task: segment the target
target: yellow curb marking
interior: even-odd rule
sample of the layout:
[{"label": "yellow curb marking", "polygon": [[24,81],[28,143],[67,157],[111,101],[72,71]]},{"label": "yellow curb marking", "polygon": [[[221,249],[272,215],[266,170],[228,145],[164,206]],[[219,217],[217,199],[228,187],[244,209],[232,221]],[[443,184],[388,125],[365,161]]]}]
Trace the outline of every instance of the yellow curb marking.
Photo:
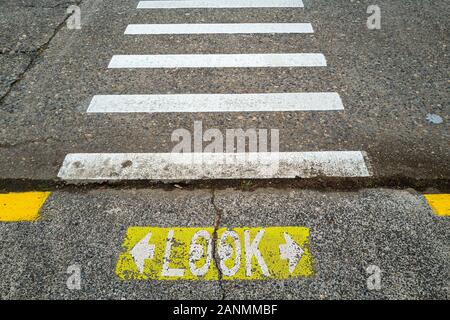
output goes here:
[{"label": "yellow curb marking", "polygon": [[39,217],[39,210],[43,205],[50,194],[50,192],[26,192],[22,193],[16,193],[0,194],[0,221],[3,222],[32,221],[36,221]]},{"label": "yellow curb marking", "polygon": [[450,194],[426,194],[428,195],[424,195],[430,206],[437,216],[450,216]]},{"label": "yellow curb marking", "polygon": [[219,273],[216,264],[220,267],[222,280],[250,280],[283,279],[306,277],[313,275],[312,258],[309,248],[309,229],[302,227],[235,228],[231,229],[222,228],[217,231],[217,240],[213,249],[214,229],[210,227],[204,228],[186,228],[130,227],[123,244],[124,252],[120,255],[116,269],[117,276],[123,280],[219,280]]}]

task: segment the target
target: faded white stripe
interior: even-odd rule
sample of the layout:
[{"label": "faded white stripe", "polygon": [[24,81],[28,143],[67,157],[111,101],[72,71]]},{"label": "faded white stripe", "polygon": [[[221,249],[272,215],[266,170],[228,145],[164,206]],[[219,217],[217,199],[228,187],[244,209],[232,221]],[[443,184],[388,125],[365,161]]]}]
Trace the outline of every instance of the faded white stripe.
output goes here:
[{"label": "faded white stripe", "polygon": [[231,24],[136,24],[128,25],[124,34],[131,35],[151,35],[174,34],[254,34],[287,33],[314,33],[311,23],[257,23],[253,24],[241,23],[235,23]]},{"label": "faded white stripe", "polygon": [[111,60],[108,68],[216,68],[239,67],[319,67],[326,66],[326,60],[323,54],[309,53],[302,53],[296,54],[291,54],[198,54],[192,55],[188,54],[184,55],[115,55]]},{"label": "faded white stripe", "polygon": [[282,7],[291,8],[303,8],[304,6],[302,0],[226,0],[222,1],[218,0],[178,0],[174,1],[139,1],[137,9],[160,9],[183,8],[260,8],[278,8]]},{"label": "faded white stripe", "polygon": [[340,110],[344,109],[341,99],[338,93],[331,92],[329,93],[274,93],[252,94],[181,94],[159,95],[98,95],[93,97],[87,111],[89,113],[162,113],[177,112],[182,113],[187,112],[191,113],[200,112],[274,112],[297,111],[317,111]]},{"label": "faded white stripe", "polygon": [[97,180],[95,181],[116,180],[187,180],[210,179],[259,179],[282,178],[308,178],[320,176],[337,177],[364,177],[371,176],[365,163],[363,153],[358,151],[326,151],[322,152],[296,152],[274,153],[151,153],[109,154],[105,153],[89,154],[71,154],[67,155],[57,177],[69,181]]}]

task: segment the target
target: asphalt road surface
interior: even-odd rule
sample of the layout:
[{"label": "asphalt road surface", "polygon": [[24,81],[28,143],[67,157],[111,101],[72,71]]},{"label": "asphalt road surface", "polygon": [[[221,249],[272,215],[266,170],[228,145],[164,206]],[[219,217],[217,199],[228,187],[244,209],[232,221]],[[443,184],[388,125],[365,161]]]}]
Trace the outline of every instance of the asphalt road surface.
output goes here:
[{"label": "asphalt road surface", "polygon": [[[0,299],[75,299],[98,298],[129,299],[449,299],[450,258],[449,204],[445,194],[449,194],[449,21],[450,3],[446,1],[381,0],[377,1],[310,0],[224,1],[219,8],[216,1],[160,1],[92,0],[66,1],[35,0],[0,0],[0,267]],[[238,144],[226,134],[231,129],[249,133],[243,150],[257,154],[254,160],[239,156]],[[367,21],[374,13],[367,8],[375,4],[380,11],[380,28],[369,29]],[[173,137],[187,137],[183,154],[173,152],[182,145]],[[219,138],[224,154],[207,148]],[[435,194],[436,203],[423,194]],[[17,217],[34,211],[36,216]]]}]

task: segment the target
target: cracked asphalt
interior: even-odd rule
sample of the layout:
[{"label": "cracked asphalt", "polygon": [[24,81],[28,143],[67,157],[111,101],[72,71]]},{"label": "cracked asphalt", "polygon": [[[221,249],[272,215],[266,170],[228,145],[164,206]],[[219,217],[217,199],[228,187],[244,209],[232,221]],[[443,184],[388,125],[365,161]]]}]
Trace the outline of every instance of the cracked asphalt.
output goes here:
[{"label": "cracked asphalt", "polygon": [[[306,9],[191,9],[136,11],[137,1],[115,0],[0,0],[0,191],[5,192],[27,190],[54,191],[41,210],[40,219],[34,222],[0,223],[0,299],[440,299],[449,299],[450,230],[448,217],[437,217],[420,193],[449,193],[449,29],[450,1],[376,0],[382,11],[382,29],[370,31],[366,26],[368,0],[326,0],[304,1]],[[67,153],[120,152],[170,152],[174,145],[170,138],[173,130],[180,128],[192,130],[194,121],[203,121],[204,128],[263,128],[280,130],[280,151],[364,150],[373,176],[361,179],[297,179],[277,181],[198,181],[167,185],[133,181],[117,184],[67,186],[56,176]],[[310,277],[286,280],[242,281],[121,281],[115,271],[127,229],[134,226],[235,228],[240,227],[300,226],[309,228],[314,274]],[[340,94],[346,110],[337,113],[317,112],[158,114],[86,114],[92,95],[105,94],[236,93],[304,92],[336,91]],[[328,68],[307,70],[300,68],[111,70],[106,67],[114,54],[261,53],[268,52],[322,52],[327,58]],[[230,23],[235,22],[311,22],[316,32],[310,35],[195,35],[123,36],[126,25],[134,23]],[[80,5],[82,16],[82,30],[66,29],[67,6]],[[67,267],[78,264],[81,269],[81,290],[69,290]],[[367,267],[374,265],[381,269],[381,290],[369,290]],[[435,125],[427,120],[428,113],[440,116],[444,122]]]}]

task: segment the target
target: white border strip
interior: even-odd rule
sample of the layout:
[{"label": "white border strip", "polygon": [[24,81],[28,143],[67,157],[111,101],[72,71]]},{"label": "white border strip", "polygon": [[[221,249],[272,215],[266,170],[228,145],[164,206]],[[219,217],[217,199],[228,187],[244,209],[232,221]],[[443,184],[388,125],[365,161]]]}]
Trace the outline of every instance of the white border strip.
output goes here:
[{"label": "white border strip", "polygon": [[240,67],[323,67],[327,65],[326,60],[323,54],[311,53],[294,53],[290,54],[196,54],[192,55],[188,54],[182,55],[117,55],[113,56],[109,64],[108,68],[217,68]]},{"label": "white border strip", "polygon": [[369,177],[370,173],[365,163],[363,153],[359,151],[326,151],[322,152],[242,153],[135,153],[123,154],[113,153],[71,154],[67,155],[57,177],[67,181],[82,181],[93,180],[97,181],[118,180],[179,180],[226,179],[260,179],[283,178],[310,178],[319,176],[338,177]]},{"label": "white border strip", "polygon": [[272,93],[250,94],[178,94],[156,95],[97,95],[93,97],[87,111],[89,113],[168,113],[173,112],[184,113],[207,112],[266,112],[309,111],[320,111],[343,110],[344,108],[342,101],[338,93],[330,92],[323,93]]},{"label": "white border strip", "polygon": [[303,0],[222,0],[179,0],[175,1],[139,1],[137,9],[161,9],[194,8],[304,8]]},{"label": "white border strip", "polygon": [[280,33],[289,34],[293,33],[297,34],[310,33],[314,32],[311,23],[242,23],[220,24],[205,24],[132,24],[127,26],[125,33],[127,35],[156,35],[179,34],[271,34]]}]

